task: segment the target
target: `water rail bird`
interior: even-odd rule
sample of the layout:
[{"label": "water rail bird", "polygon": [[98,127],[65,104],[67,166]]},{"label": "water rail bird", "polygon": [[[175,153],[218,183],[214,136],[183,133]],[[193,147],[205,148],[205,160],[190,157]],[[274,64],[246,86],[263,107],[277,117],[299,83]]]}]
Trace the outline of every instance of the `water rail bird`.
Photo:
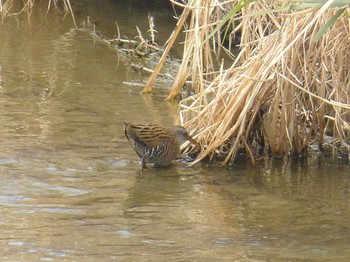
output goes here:
[{"label": "water rail bird", "polygon": [[170,128],[165,128],[160,126],[149,124],[135,124],[124,122],[125,128],[125,134],[132,147],[141,159],[141,170],[146,167],[146,163],[152,163],[156,166],[168,166],[172,160],[174,160],[180,153],[180,147],[184,142],[189,141],[196,146],[200,146],[188,133],[185,128],[178,126],[174,126]]}]

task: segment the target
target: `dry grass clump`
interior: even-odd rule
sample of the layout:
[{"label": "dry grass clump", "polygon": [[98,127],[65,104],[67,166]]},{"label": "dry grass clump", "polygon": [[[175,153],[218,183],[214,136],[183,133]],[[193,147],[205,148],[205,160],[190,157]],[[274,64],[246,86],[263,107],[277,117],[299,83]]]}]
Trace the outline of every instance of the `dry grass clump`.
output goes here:
[{"label": "dry grass clump", "polygon": [[[278,156],[289,154],[301,156],[306,156],[311,142],[323,147],[326,134],[331,136],[332,143],[327,143],[343,153],[349,153],[350,113],[350,35],[349,18],[341,15],[332,28],[326,31],[318,41],[312,41],[312,37],[335,15],[337,9],[331,7],[332,1],[327,1],[323,6],[280,14],[265,11],[288,4],[275,1],[258,1],[241,8],[237,19],[234,13],[230,22],[238,25],[228,32],[233,33],[239,27],[242,34],[239,54],[227,69],[223,63],[218,70],[214,72],[213,48],[217,46],[224,48],[216,27],[229,11],[234,9],[238,1],[225,1],[220,4],[216,1],[191,0],[185,8],[184,14],[191,14],[186,32],[185,48],[183,61],[168,98],[172,98],[179,93],[184,83],[190,80],[197,94],[180,101],[180,121],[195,134],[202,147],[197,160],[219,158],[223,164],[232,164],[238,152],[244,150],[254,164],[256,157],[266,153]],[[210,45],[208,40],[210,35],[216,35],[214,44]]]}]

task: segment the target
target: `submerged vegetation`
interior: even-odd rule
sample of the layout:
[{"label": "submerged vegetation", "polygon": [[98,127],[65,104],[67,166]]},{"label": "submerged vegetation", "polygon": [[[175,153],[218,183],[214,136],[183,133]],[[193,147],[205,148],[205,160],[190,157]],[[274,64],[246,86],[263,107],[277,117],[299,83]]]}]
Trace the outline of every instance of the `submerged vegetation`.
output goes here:
[{"label": "submerged vegetation", "polygon": [[[254,164],[257,158],[265,155],[280,156],[288,155],[306,157],[311,146],[322,152],[325,148],[348,159],[350,146],[350,88],[350,51],[349,10],[348,6],[337,7],[335,1],[309,1],[306,8],[303,4],[294,5],[287,1],[215,1],[189,0],[186,5],[181,5],[184,9],[163,56],[165,57],[181,28],[186,24],[183,59],[167,99],[172,99],[180,93],[185,83],[190,84],[196,94],[180,101],[179,121],[195,134],[195,138],[202,146],[196,161],[207,159],[218,159],[224,164],[232,164],[238,153],[245,152]],[[152,84],[162,66],[162,59],[144,88],[145,93],[151,91]],[[236,56],[232,48],[233,38],[240,34],[239,52]],[[225,62],[216,59],[225,51]]]}]

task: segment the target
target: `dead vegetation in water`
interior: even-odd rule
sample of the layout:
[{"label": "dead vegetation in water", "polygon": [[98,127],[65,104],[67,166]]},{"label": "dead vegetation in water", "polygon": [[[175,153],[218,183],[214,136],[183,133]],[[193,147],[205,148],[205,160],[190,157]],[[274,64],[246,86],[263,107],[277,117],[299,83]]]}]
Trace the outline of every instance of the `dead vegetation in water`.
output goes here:
[{"label": "dead vegetation in water", "polygon": [[[325,4],[302,10],[294,10],[290,7],[288,12],[279,13],[267,11],[287,5],[287,1],[257,1],[239,8],[235,5],[243,1],[214,1],[190,0],[186,6],[174,32],[178,32],[187,20],[186,35],[183,59],[167,98],[171,99],[180,93],[186,81],[190,81],[196,94],[182,100],[180,104],[179,121],[188,128],[202,146],[196,161],[204,159],[219,159],[224,164],[232,164],[238,153],[243,152],[255,163],[256,159],[265,155],[281,156],[290,155],[304,157],[308,155],[310,145],[317,144],[320,151],[329,146],[335,154],[339,153],[348,159],[350,147],[350,82],[350,33],[348,16],[340,15],[331,29],[325,30],[318,40],[313,39],[341,10],[348,14],[350,10],[347,6],[340,9],[331,6],[332,2],[328,0]],[[231,66],[225,67],[223,62],[219,68],[215,69],[215,53],[226,51],[230,57],[234,57],[231,51],[223,46],[222,31],[215,29],[226,18],[228,13],[232,14],[227,22],[231,27],[225,34],[235,34],[238,27],[241,32],[240,53],[230,62]],[[161,58],[158,66],[143,90],[149,92],[163,62]],[[164,53],[169,51],[177,34],[173,34]]]},{"label": "dead vegetation in water", "polygon": [[[131,68],[132,71],[136,73],[145,73],[149,76],[155,72],[152,68],[156,67],[160,57],[163,53],[164,47],[156,42],[156,32],[154,18],[149,15],[148,20],[149,29],[144,34],[136,25],[137,35],[133,37],[122,35],[122,34],[117,22],[116,25],[117,34],[113,38],[109,38],[98,32],[94,23],[89,17],[83,22],[83,28],[91,32],[92,36],[105,43],[116,51],[119,55],[118,57],[125,62],[126,68]],[[172,58],[166,55],[167,67],[163,68],[162,72],[158,74],[159,77],[157,83],[161,86],[167,86],[174,80],[173,76],[177,70],[180,63],[178,59]],[[123,83],[132,86],[143,86],[145,83],[135,82],[125,82]]]},{"label": "dead vegetation in water", "polygon": [[154,19],[153,17],[149,15],[148,18],[149,29],[147,33],[148,37],[144,37],[140,29],[136,25],[136,29],[138,33],[137,37],[134,37],[134,39],[130,39],[126,37],[122,37],[120,31],[118,24],[116,22],[117,30],[117,36],[111,39],[104,39],[108,44],[116,46],[120,50],[128,54],[143,57],[149,56],[153,54],[161,52],[162,50],[156,42],[155,40],[157,31],[155,30]]}]

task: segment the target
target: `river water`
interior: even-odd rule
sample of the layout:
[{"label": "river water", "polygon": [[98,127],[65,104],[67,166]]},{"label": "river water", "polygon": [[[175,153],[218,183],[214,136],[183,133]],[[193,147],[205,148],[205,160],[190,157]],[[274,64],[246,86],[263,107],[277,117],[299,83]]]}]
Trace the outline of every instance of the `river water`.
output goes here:
[{"label": "river water", "polygon": [[[127,58],[94,37],[87,30],[74,30],[71,18],[52,14],[46,17],[33,12],[30,24],[26,18],[8,18],[0,27],[0,180],[0,253],[1,261],[318,261],[350,261],[350,178],[349,165],[324,159],[303,161],[266,160],[254,167],[243,161],[230,169],[200,164],[190,167],[180,162],[168,169],[148,169],[141,175],[139,161],[124,136],[122,121],[157,123],[166,126],[173,124],[178,104],[163,101],[165,90],[159,87],[150,95],[141,95],[141,86],[131,86],[124,83],[145,81],[148,77],[132,71]],[[79,25],[88,14],[97,23],[97,30],[110,37],[116,33],[115,20],[123,33],[131,38],[136,34],[135,25],[142,24],[147,29],[147,13],[144,9],[105,1],[76,1],[77,21]],[[158,25],[160,43],[165,40],[175,22],[163,11],[153,11]]]}]

